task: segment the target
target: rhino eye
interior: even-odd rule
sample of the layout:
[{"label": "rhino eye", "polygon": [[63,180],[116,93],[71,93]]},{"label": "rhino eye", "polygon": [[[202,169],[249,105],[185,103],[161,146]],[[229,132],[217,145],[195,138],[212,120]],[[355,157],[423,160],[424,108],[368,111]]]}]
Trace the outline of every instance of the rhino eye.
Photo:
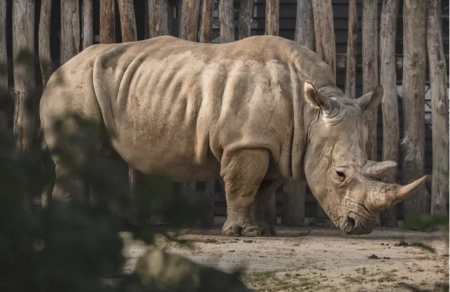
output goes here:
[{"label": "rhino eye", "polygon": [[336,171],[336,173],[338,177],[341,181],[344,181],[346,177],[346,175],[341,171]]}]

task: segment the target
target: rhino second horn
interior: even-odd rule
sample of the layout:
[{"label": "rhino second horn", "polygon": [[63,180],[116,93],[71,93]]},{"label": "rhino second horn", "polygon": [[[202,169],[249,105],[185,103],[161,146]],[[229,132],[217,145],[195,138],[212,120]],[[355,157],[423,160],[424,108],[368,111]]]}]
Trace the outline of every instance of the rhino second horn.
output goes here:
[{"label": "rhino second horn", "polygon": [[368,160],[364,168],[364,172],[367,176],[379,179],[385,172],[396,167],[397,167],[397,163],[393,161],[387,161],[379,162]]},{"label": "rhino second horn", "polygon": [[369,206],[373,211],[380,212],[385,209],[407,198],[425,182],[427,176],[424,176],[419,179],[407,185],[389,184],[380,182],[376,182],[371,191],[369,195]]}]

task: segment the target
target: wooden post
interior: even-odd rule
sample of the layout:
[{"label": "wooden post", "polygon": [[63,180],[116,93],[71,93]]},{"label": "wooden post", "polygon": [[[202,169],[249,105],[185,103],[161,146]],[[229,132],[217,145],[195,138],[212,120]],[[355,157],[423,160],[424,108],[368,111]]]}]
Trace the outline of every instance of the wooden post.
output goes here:
[{"label": "wooden post", "polygon": [[61,49],[60,62],[60,66],[66,62],[74,56],[80,52],[80,41],[79,18],[79,6],[78,1],[66,0],[61,1],[61,34],[60,45]]},{"label": "wooden post", "polygon": [[306,182],[296,182],[291,179],[283,185],[282,204],[281,224],[286,226],[293,227],[299,227],[303,226],[305,217],[305,208],[306,186]]},{"label": "wooden post", "polygon": [[356,56],[357,42],[358,26],[358,22],[356,4],[356,0],[350,0],[349,5],[348,37],[347,48],[346,77],[345,92],[347,96],[351,99],[355,99],[355,94],[356,72]]},{"label": "wooden post", "polygon": [[314,50],[315,46],[314,39],[315,41],[314,34],[314,27],[313,10],[311,0],[297,0],[297,12],[295,34],[295,41],[303,45],[312,50]]},{"label": "wooden post", "polygon": [[[334,73],[334,76],[336,76],[336,71],[335,36],[333,20],[333,13],[331,0],[312,0],[313,13],[314,17],[315,49],[316,53],[321,57],[323,61],[329,65]],[[327,216],[320,205],[321,204],[317,204],[317,217],[327,218]]]},{"label": "wooden post", "polygon": [[[179,37],[190,41],[197,41],[198,28],[198,24],[200,9],[200,0],[186,0],[180,1],[181,6],[181,10],[180,14],[181,16],[179,28],[180,33]],[[196,186],[196,182],[191,182],[189,183],[183,183],[181,186],[181,192],[189,201],[193,202],[197,202],[200,200],[197,196]]]},{"label": "wooden post", "polygon": [[35,9],[34,0],[26,0],[22,1],[13,1],[13,26],[12,30],[13,34],[13,52],[15,104],[14,123],[14,131],[17,141],[17,150],[20,152],[26,152],[31,150],[31,146],[35,131],[35,101],[32,100],[35,88],[35,68],[34,37],[34,31]]},{"label": "wooden post", "polygon": [[[378,83],[378,26],[377,24],[378,20],[377,16],[378,0],[363,0],[362,39],[363,77],[363,94],[374,90]],[[369,159],[373,160],[377,160],[377,109],[365,112],[365,121],[368,128],[368,139],[366,142],[366,151]]]},{"label": "wooden post", "polygon": [[[403,15],[403,37],[404,55],[403,88],[404,124],[404,136],[401,143],[403,158],[403,167],[402,172],[404,185],[424,176],[424,156],[425,134],[424,111],[425,89],[426,65],[426,1],[408,0],[404,0]],[[431,213],[428,192],[423,184],[417,191],[404,201],[404,215],[405,219],[414,218]]]},{"label": "wooden post", "polygon": [[[15,103],[14,120],[14,127],[13,131],[16,139],[16,149],[18,153],[26,153],[32,151],[32,146],[36,131],[36,113],[37,103],[35,99],[35,54],[34,50],[35,12],[35,5],[34,0],[25,0],[21,1],[12,1],[12,18],[13,48],[13,64]],[[31,212],[31,198],[30,194],[26,194],[24,201],[24,207],[27,212]]]},{"label": "wooden post", "polygon": [[[201,13],[200,36],[200,42],[210,43],[212,39],[212,27],[213,15],[214,1],[210,0],[202,0]],[[206,181],[205,184],[205,191],[203,200],[205,204],[205,212],[202,218],[202,227],[213,227],[214,225],[215,197],[215,181]]]},{"label": "wooden post", "polygon": [[315,43],[315,50],[317,54],[321,57],[323,61],[329,65],[336,76],[336,53],[335,36],[333,20],[333,15],[332,4],[331,0],[312,0],[313,7],[314,21]]},{"label": "wooden post", "polygon": [[[280,4],[279,0],[266,0],[265,34],[268,35],[272,35],[279,36],[279,8]],[[273,225],[277,225],[276,206],[276,189],[273,194],[270,195],[269,200],[269,207],[266,216],[267,220]]]},{"label": "wooden post", "polygon": [[[118,0],[118,3],[120,18],[122,42],[131,42],[137,40],[136,25],[134,6],[133,0]],[[132,167],[130,165],[128,168],[128,173],[130,192],[131,194],[136,190],[139,179],[139,172]]]},{"label": "wooden post", "polygon": [[8,90],[8,68],[7,47],[7,31],[6,27],[7,13],[7,1],[1,1],[0,4],[0,67],[0,92]]},{"label": "wooden post", "polygon": [[251,34],[251,28],[253,20],[253,12],[254,0],[241,0],[240,3],[239,17],[238,24],[238,37],[239,39],[243,39],[250,36]]},{"label": "wooden post", "polygon": [[115,0],[100,0],[100,43],[104,44],[111,43],[115,42]]},{"label": "wooden post", "polygon": [[53,72],[54,68],[51,57],[50,52],[50,32],[51,22],[52,0],[42,0],[41,3],[40,21],[39,25],[38,38],[39,48],[38,46],[39,54],[39,59],[42,78],[43,86],[45,86],[48,80]]},{"label": "wooden post", "polygon": [[202,3],[201,17],[200,34],[200,42],[207,43],[211,42],[212,40],[212,27],[213,17],[214,1],[210,0],[203,0]]},{"label": "wooden post", "polygon": [[200,6],[200,0],[184,0],[182,6],[181,18],[180,33],[180,38],[185,39],[191,41],[197,41],[198,29],[198,25]]},{"label": "wooden post", "polygon": [[[169,35],[169,13],[167,0],[147,0],[148,24],[148,36],[151,38],[160,36],[165,35]],[[165,211],[167,204],[162,200],[157,198],[152,200],[151,213],[151,223],[155,225],[164,224],[166,220],[165,215],[166,211]]]},{"label": "wooden post", "polygon": [[[293,180],[290,180],[283,185],[282,205],[281,224],[292,227],[298,227],[304,225],[305,212],[306,182],[297,182]],[[296,32],[295,30],[295,41],[303,45],[312,50],[314,50],[314,26],[312,6],[311,0],[297,0]],[[320,204],[317,208],[321,210]]]},{"label": "wooden post", "polygon": [[134,4],[133,0],[118,0],[121,28],[122,42],[131,42],[137,40],[136,23],[135,16]]},{"label": "wooden post", "polygon": [[[1,1],[0,4],[0,102],[2,98],[6,98],[6,94],[8,91],[8,66],[7,49],[6,37],[7,29],[6,31],[7,8],[7,1]],[[8,130],[8,124],[6,111],[0,109],[0,133]]]},{"label": "wooden post", "polygon": [[233,4],[233,0],[219,0],[219,8],[218,6],[219,13],[220,29],[220,33],[221,43],[226,43],[235,41],[234,30],[234,23]]},{"label": "wooden post", "polygon": [[82,40],[83,50],[92,45],[93,43],[93,5],[92,0],[83,0],[82,5],[82,25],[83,29],[82,34]]},{"label": "wooden post", "polygon": [[167,0],[148,0],[148,11],[149,19],[148,23],[149,35],[151,37],[155,37],[165,35],[169,35],[169,24],[168,5]]},{"label": "wooden post", "polygon": [[431,206],[431,214],[447,214],[446,206],[448,201],[449,187],[449,129],[448,104],[447,73],[448,73],[444,56],[444,51],[442,35],[441,0],[427,0],[428,7],[427,24],[427,42],[430,77],[432,108],[432,131],[433,159]]},{"label": "wooden post", "polygon": [[[382,161],[389,160],[399,162],[399,123],[397,93],[397,85],[396,66],[395,62],[397,18],[399,7],[399,0],[385,0],[383,4],[381,16],[380,39],[380,76],[384,91],[384,96],[382,100],[383,126],[383,138]],[[396,210],[396,205],[380,213],[381,225],[389,227],[396,228],[398,225]],[[384,182],[392,183],[396,183],[398,170],[394,169],[387,172],[382,178]]]},{"label": "wooden post", "polygon": [[267,0],[266,3],[265,34],[268,35],[273,35],[278,36],[279,34],[279,12],[280,0]]}]

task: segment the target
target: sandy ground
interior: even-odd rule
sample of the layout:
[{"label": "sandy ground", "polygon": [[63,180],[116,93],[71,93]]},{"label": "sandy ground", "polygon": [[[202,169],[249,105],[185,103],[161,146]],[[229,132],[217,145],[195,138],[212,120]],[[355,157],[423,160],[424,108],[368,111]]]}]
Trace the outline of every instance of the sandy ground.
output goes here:
[{"label": "sandy ground", "polygon": [[[243,280],[256,291],[412,291],[403,287],[400,283],[410,284],[431,291],[444,291],[435,287],[440,283],[448,283],[449,274],[448,255],[448,242],[441,232],[426,233],[422,232],[405,232],[397,230],[388,230],[376,229],[371,235],[357,236],[346,236],[336,230],[325,228],[286,228],[278,227],[279,237],[240,238],[224,237],[220,235],[220,228],[209,230],[185,230],[180,238],[185,240],[188,246],[180,246],[160,239],[158,245],[166,251],[182,255],[200,263],[216,267],[225,271],[231,271],[240,267],[246,268]],[[128,260],[125,270],[130,273],[133,269],[138,257],[145,251],[145,244],[127,239],[126,248],[124,252]],[[419,241],[434,248],[436,253],[431,253],[413,244]]]}]

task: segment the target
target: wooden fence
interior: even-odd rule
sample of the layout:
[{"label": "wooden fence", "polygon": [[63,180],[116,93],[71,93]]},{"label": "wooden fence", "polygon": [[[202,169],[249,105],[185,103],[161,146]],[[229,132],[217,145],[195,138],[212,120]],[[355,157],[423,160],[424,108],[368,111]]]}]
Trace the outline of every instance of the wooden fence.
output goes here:
[{"label": "wooden fence", "polygon": [[[296,0],[295,40],[318,53],[334,72],[345,70],[345,91],[350,98],[356,98],[355,84],[357,70],[362,67],[363,93],[370,91],[380,82],[384,87],[384,99],[379,111],[368,112],[365,118],[371,132],[366,147],[369,158],[377,160],[377,119],[382,119],[382,158],[397,161],[400,167],[383,177],[385,181],[407,183],[425,174],[425,134],[424,109],[426,72],[429,71],[432,96],[432,158],[431,193],[424,187],[403,203],[383,212],[380,217],[382,225],[395,227],[401,212],[406,218],[423,214],[448,213],[448,97],[447,70],[448,54],[444,54],[440,0],[384,0],[379,12],[380,2],[376,0],[362,0],[362,21],[357,18],[357,0],[348,0],[348,43],[346,56],[336,55],[332,0]],[[192,41],[209,42],[213,40],[214,11],[217,7],[221,42],[230,42],[251,36],[252,20],[256,5],[254,0],[188,0],[180,1],[158,0],[139,1],[127,0],[60,0],[26,0],[18,1],[2,0],[0,4],[0,64],[6,64],[8,69],[0,72],[0,91],[14,88],[15,106],[12,126],[17,138],[17,146],[20,151],[29,151],[37,132],[37,107],[27,108],[27,103],[37,104],[39,98],[36,94],[56,68],[87,47],[96,43],[95,35],[99,35],[99,43],[125,42],[165,35],[172,35]],[[289,226],[302,226],[305,217],[326,217],[305,183],[289,182],[276,191],[271,214],[273,220],[280,215],[282,224]],[[227,215],[221,182],[199,182],[182,185],[183,191],[201,196],[210,207],[205,212],[203,223],[207,226],[213,225],[214,215]],[[280,0],[266,0],[265,34],[279,35]],[[396,84],[399,76],[403,76],[404,95],[403,104],[404,130],[401,134]],[[395,55],[396,35],[403,32],[404,58]],[[358,28],[362,24],[362,62],[358,62],[356,51]],[[131,187],[136,184],[138,174],[132,169],[128,169]],[[403,31],[396,27],[399,10],[403,13]],[[27,52],[30,57],[19,62],[21,50]],[[51,49],[54,41],[59,42],[58,50]]]}]

